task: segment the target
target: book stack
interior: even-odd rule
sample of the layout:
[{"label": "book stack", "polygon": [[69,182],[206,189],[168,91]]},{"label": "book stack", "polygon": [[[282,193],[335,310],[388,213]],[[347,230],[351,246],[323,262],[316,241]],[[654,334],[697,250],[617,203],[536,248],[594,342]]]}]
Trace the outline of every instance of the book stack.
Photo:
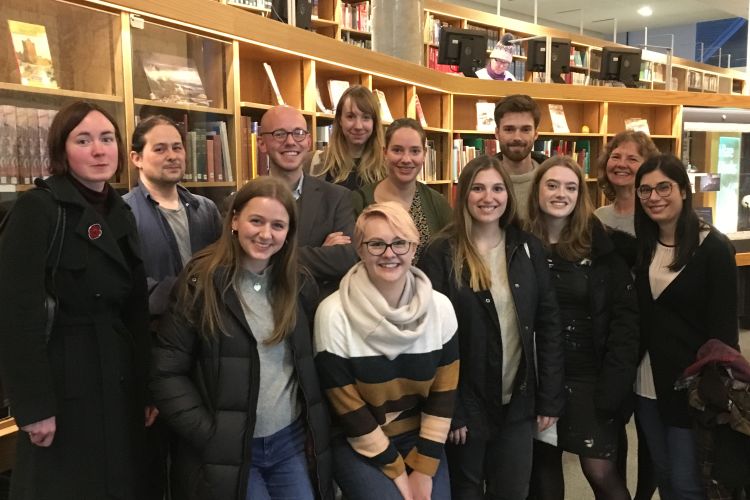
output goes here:
[{"label": "book stack", "polygon": [[371,32],[371,13],[369,1],[362,1],[364,2],[352,3],[346,3],[342,4],[342,28],[366,32]]},{"label": "book stack", "polygon": [[47,145],[47,138],[50,125],[57,111],[52,109],[26,108],[9,105],[0,105],[0,184],[32,184],[35,178],[48,176],[49,160]]}]

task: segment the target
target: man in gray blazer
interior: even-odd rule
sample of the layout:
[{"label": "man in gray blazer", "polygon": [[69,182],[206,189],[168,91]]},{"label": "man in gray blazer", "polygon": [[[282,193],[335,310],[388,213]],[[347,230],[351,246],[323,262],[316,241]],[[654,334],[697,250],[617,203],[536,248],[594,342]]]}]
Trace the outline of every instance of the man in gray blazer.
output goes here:
[{"label": "man in gray blazer", "polygon": [[261,120],[260,150],[268,155],[271,175],[284,179],[288,184],[297,202],[298,212],[298,239],[300,247],[300,262],[307,267],[325,291],[335,291],[340,279],[358,259],[350,241],[354,226],[354,215],[349,190],[303,173],[303,163],[312,143],[305,118],[297,109],[289,106],[276,106],[266,111]]}]

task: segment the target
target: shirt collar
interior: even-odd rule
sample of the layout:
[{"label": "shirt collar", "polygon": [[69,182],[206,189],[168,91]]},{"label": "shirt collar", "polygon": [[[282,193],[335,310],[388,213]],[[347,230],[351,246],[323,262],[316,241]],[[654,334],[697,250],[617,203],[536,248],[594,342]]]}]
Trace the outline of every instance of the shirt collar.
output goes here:
[{"label": "shirt collar", "polygon": [[301,197],[302,193],[304,177],[304,173],[301,173],[299,181],[296,187],[292,192],[294,199],[297,200]]}]

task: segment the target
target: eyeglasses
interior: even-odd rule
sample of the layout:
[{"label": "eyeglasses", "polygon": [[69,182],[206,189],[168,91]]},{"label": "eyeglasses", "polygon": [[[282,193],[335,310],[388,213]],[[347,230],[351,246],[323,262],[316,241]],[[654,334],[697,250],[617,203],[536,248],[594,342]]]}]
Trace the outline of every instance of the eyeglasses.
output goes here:
[{"label": "eyeglasses", "polygon": [[639,198],[644,201],[648,200],[651,196],[651,194],[654,190],[661,197],[666,197],[670,195],[672,191],[672,187],[675,183],[667,181],[657,183],[655,186],[646,185],[642,185],[637,188],[636,192]]},{"label": "eyeglasses", "polygon": [[389,247],[395,255],[402,255],[408,253],[413,243],[405,240],[397,240],[390,243],[385,243],[384,241],[374,240],[369,241],[361,243],[365,245],[369,253],[373,256],[380,256],[384,254]]},{"label": "eyeglasses", "polygon": [[289,131],[282,129],[278,129],[271,132],[262,132],[261,135],[271,135],[275,141],[280,142],[280,143],[285,142],[288,136],[291,135],[295,142],[302,142],[309,135],[308,131],[301,128],[295,128],[293,131]]}]

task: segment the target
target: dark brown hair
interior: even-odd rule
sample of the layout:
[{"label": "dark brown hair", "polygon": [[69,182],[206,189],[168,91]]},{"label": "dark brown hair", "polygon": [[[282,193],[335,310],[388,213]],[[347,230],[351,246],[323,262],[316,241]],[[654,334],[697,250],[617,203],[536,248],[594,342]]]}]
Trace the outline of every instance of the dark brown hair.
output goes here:
[{"label": "dark brown hair", "polygon": [[507,96],[495,104],[494,114],[496,127],[498,127],[503,116],[507,113],[530,113],[533,117],[535,129],[538,128],[541,118],[541,111],[534,99],[527,95],[519,94]]},{"label": "dark brown hair", "polygon": [[414,130],[419,134],[423,149],[426,143],[426,134],[422,126],[417,120],[410,118],[400,118],[393,121],[387,128],[385,134],[385,147],[387,148],[395,132],[400,129],[405,128],[410,128]]},{"label": "dark brown hair", "polygon": [[53,175],[60,175],[68,173],[69,169],[66,150],[66,143],[70,134],[86,117],[90,112],[98,112],[105,116],[113,126],[118,149],[118,164],[116,173],[120,173],[127,161],[125,148],[118,124],[108,111],[96,104],[86,101],[76,101],[62,108],[56,115],[50,127],[47,143],[50,161],[49,172]]},{"label": "dark brown hair", "polygon": [[153,115],[140,121],[133,132],[131,142],[131,150],[140,154],[141,155],[146,144],[145,135],[157,125],[171,125],[178,131],[183,145],[185,142],[185,138],[180,126],[175,121],[168,117],[163,115]]}]

